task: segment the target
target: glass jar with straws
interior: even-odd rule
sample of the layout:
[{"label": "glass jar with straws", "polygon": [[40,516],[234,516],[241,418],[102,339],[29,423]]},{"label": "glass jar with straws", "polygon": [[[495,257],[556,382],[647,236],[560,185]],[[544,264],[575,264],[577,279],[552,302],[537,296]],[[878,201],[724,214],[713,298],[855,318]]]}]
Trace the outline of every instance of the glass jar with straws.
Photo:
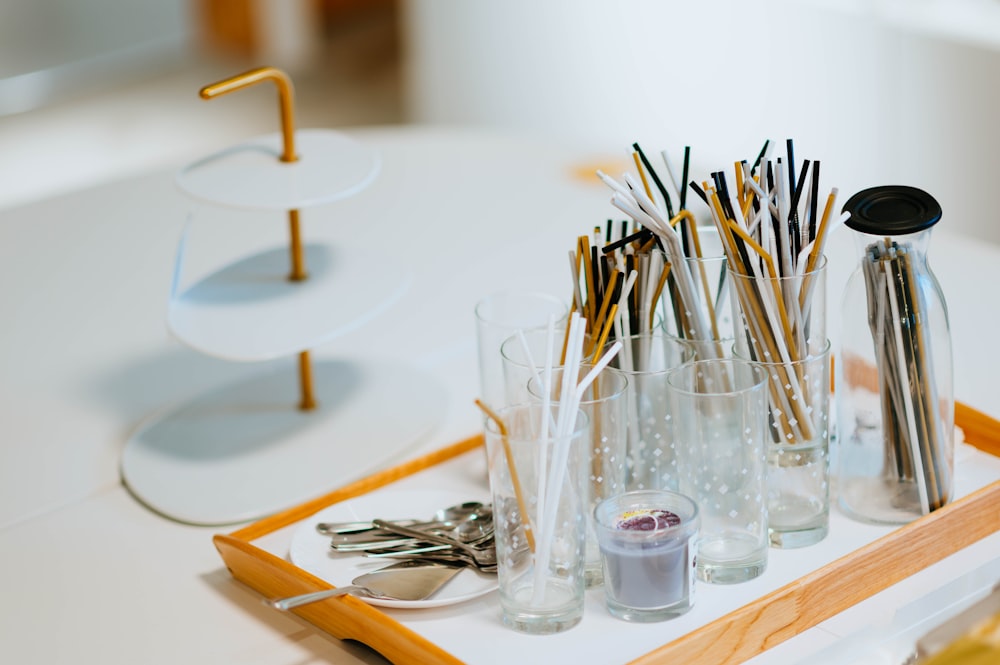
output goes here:
[{"label": "glass jar with straws", "polygon": [[953,497],[953,435],[954,407],[951,341],[946,301],[926,258],[930,232],[943,213],[934,197],[919,189],[900,185],[869,188],[854,195],[843,207],[851,216],[845,223],[856,232],[856,243],[861,259],[846,288],[843,302],[841,347],[837,363],[836,396],[838,419],[838,496],[841,507],[852,517],[869,522],[898,524],[908,522],[945,505]]}]

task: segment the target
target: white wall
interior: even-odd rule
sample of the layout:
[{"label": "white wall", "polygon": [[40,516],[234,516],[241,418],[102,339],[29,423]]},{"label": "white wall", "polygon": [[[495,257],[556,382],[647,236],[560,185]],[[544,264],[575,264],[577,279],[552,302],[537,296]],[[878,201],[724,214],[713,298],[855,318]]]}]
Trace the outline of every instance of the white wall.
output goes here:
[{"label": "white wall", "polygon": [[922,186],[941,200],[947,226],[1000,241],[1000,223],[992,223],[991,161],[1000,151],[1000,129],[995,127],[1000,37],[1000,3],[993,0],[791,0],[682,2],[675,0],[409,0],[404,3],[405,71],[410,115],[417,122],[487,124],[534,133],[592,150],[623,155],[634,140],[648,152],[666,149],[675,155],[691,144],[699,177],[755,156],[764,139],[795,139],[796,157],[822,160],[824,188],[839,186],[843,200],[862,187],[893,183]]}]

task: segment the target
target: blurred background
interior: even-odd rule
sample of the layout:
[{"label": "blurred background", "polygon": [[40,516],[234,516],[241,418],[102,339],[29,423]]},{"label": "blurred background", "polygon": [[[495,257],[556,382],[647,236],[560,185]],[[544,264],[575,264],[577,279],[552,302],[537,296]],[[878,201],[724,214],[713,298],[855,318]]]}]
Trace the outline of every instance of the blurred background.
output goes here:
[{"label": "blurred background", "polygon": [[0,0],[0,209],[145,170],[181,166],[194,156],[277,128],[273,89],[248,90],[211,108],[196,95],[202,85],[264,63],[284,68],[295,78],[299,126],[350,127],[411,124],[460,124],[530,134],[542,141],[564,143],[580,155],[582,164],[623,158],[634,140],[653,154],[663,149],[676,156],[689,144],[699,179],[740,159],[753,159],[766,138],[779,145],[794,138],[797,158],[822,160],[824,187],[839,186],[843,199],[864,186],[905,183],[926,189],[941,201],[948,227],[1000,243],[1000,227],[992,207],[993,159],[1000,147],[1000,92],[993,79],[1000,70],[1000,2],[994,0],[705,0],[699,3],[656,0],[504,0]]}]

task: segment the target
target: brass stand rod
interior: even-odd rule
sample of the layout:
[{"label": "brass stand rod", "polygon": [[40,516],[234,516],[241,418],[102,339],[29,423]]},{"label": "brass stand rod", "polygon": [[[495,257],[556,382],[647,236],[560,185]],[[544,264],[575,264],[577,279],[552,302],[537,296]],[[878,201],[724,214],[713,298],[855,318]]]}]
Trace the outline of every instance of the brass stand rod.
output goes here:
[{"label": "brass stand rod", "polygon": [[[297,161],[298,157],[295,150],[295,130],[293,85],[290,78],[282,71],[273,67],[260,67],[203,87],[199,93],[202,98],[207,100],[246,88],[264,81],[272,81],[278,89],[280,118],[283,142],[283,150],[279,160],[289,163]],[[305,280],[307,275],[302,244],[298,209],[291,209],[288,213],[290,231],[291,271],[289,279],[293,281]],[[300,390],[301,398],[299,406],[300,410],[311,410],[317,406],[313,393],[313,380],[309,352],[303,350],[299,355]]]},{"label": "brass stand rod", "polygon": [[292,281],[301,281],[307,278],[301,234],[299,214],[299,210],[293,209],[288,211],[289,228],[290,236],[291,272],[288,278]]},{"label": "brass stand rod", "polygon": [[312,372],[309,351],[301,351],[299,355],[300,392],[301,396],[299,407],[302,410],[313,410],[317,405],[313,392]]}]

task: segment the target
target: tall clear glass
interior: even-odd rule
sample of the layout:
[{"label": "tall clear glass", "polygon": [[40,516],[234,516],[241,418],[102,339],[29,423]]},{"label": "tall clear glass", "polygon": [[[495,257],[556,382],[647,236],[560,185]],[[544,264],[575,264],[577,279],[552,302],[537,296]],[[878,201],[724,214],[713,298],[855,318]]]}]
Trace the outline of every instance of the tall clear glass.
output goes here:
[{"label": "tall clear glass", "polygon": [[768,478],[768,526],[770,542],[773,547],[788,549],[812,545],[826,537],[829,529],[830,487],[829,479],[830,403],[830,343],[819,353],[790,363],[755,363],[766,372],[768,379],[768,420],[770,435],[767,442]]},{"label": "tall clear glass", "polygon": [[706,582],[724,584],[746,581],[762,574],[766,568],[768,555],[767,467],[765,457],[767,433],[766,374],[759,366],[739,359],[693,361],[671,371],[667,376],[672,406],[680,481],[679,491],[697,501],[701,515],[701,532],[697,566],[698,578]]},{"label": "tall clear glass", "polygon": [[628,381],[627,401],[628,413],[627,473],[626,486],[628,490],[654,489],[678,490],[679,474],[672,430],[671,406],[667,389],[667,373],[693,358],[693,351],[685,341],[659,331],[651,333],[631,336],[623,340],[623,348],[609,364],[624,374]]},{"label": "tall clear glass", "polygon": [[568,431],[558,431],[546,422],[558,422],[558,408],[545,411],[540,404],[522,404],[501,409],[498,420],[488,419],[485,435],[494,518],[499,597],[503,623],[514,630],[536,634],[560,632],[578,624],[583,615],[585,583],[584,564],[587,514],[589,510],[585,489],[589,424],[586,414],[578,409],[569,419]]},{"label": "tall clear glass", "polygon": [[[579,407],[587,416],[590,423],[590,434],[586,445],[588,523],[585,568],[586,586],[591,587],[601,585],[603,577],[593,510],[601,500],[624,493],[626,478],[626,443],[628,419],[627,378],[623,373],[609,367],[604,369],[582,395]],[[552,406],[558,408],[563,400],[561,390],[564,368],[557,368],[552,371],[549,398]],[[528,390],[533,402],[541,402],[546,395],[538,378],[529,381]],[[585,376],[594,366],[584,363],[579,369],[579,377]]]}]

